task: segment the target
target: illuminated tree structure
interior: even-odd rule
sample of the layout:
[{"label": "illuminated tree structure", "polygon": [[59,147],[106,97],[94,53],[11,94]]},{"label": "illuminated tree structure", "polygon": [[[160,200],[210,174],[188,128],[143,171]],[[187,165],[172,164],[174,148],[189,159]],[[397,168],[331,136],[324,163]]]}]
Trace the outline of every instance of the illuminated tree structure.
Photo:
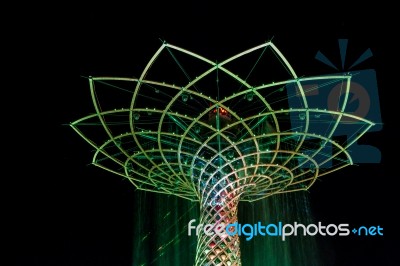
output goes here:
[{"label": "illuminated tree structure", "polygon": [[[273,43],[267,42],[218,63],[184,49],[164,42],[148,63],[139,77],[88,77],[95,113],[70,123],[71,127],[95,149],[92,164],[127,179],[138,189],[159,193],[170,194],[200,203],[200,224],[224,225],[237,222],[238,201],[255,201],[275,194],[306,190],[314,183],[317,178],[352,164],[348,148],[370,129],[373,123],[346,110],[351,86],[351,75],[341,75],[298,77],[290,64]],[[201,231],[197,241],[195,265],[241,265],[239,235],[215,234],[210,236]],[[342,93],[334,110],[323,109],[327,102],[321,102],[320,106],[311,106],[306,99],[313,90],[330,90],[333,86],[340,86]],[[352,131],[346,139],[337,137],[337,132]]]}]

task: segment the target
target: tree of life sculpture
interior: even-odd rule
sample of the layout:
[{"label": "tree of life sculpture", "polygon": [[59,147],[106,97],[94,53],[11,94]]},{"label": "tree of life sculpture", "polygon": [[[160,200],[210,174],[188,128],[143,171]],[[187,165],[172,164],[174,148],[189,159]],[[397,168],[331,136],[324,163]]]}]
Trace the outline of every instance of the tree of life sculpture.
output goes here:
[{"label": "tree of life sculpture", "polygon": [[[148,63],[139,77],[89,77],[89,84],[95,112],[71,123],[71,127],[95,149],[92,164],[127,179],[138,189],[172,195],[199,202],[200,214],[199,223],[205,224],[224,225],[237,222],[238,202],[243,201],[255,201],[275,194],[306,190],[314,183],[317,178],[352,164],[348,148],[370,129],[373,123],[346,110],[351,84],[351,75],[298,77],[287,60],[272,42],[267,42],[218,63],[187,50],[164,42]],[[195,265],[241,265],[239,236],[226,234],[207,235],[200,231],[197,242]],[[344,93],[335,110],[321,109],[317,106],[309,106],[306,95],[314,88],[303,84],[317,83],[320,90],[340,83]],[[353,137],[341,143],[333,138],[335,130],[350,125],[354,133]],[[301,108],[291,108],[287,102],[290,97],[297,100]],[[263,60],[270,61],[271,57],[277,59],[276,64],[271,66],[263,65]],[[283,72],[288,76],[274,82],[270,79],[279,79]]]}]

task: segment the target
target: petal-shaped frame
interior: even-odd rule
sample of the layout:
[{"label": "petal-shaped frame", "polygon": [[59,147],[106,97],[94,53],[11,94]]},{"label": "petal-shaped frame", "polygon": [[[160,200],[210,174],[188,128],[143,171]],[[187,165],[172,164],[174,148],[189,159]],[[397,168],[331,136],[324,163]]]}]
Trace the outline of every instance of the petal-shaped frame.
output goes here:
[{"label": "petal-shaped frame", "polygon": [[[229,58],[219,63],[214,62],[195,53],[164,42],[145,67],[139,78],[107,77],[90,77],[89,82],[95,113],[72,122],[71,127],[95,149],[92,163],[96,166],[128,179],[136,188],[159,193],[171,194],[194,201],[210,202],[215,198],[214,191],[232,192],[239,187],[244,190],[239,200],[246,201],[255,201],[275,194],[309,189],[317,178],[352,164],[352,160],[348,148],[375,124],[373,122],[346,112],[351,83],[351,75],[338,75],[307,77],[298,77],[288,61],[272,42],[266,42]],[[229,64],[245,56],[269,48],[277,57],[291,77],[278,82],[251,84],[235,72],[230,70]],[[156,80],[145,79],[163,52],[173,53],[178,52],[209,66],[186,83],[177,85]],[[309,107],[303,84],[310,81],[319,82],[341,82],[344,92],[344,98],[338,110],[329,110]],[[106,86],[113,87],[113,82],[122,82],[128,86],[131,97],[129,105],[120,109],[102,110],[96,91],[98,86]],[[241,86],[241,90],[221,99],[207,96],[196,87],[207,77],[216,72],[222,73]],[[297,88],[296,94],[303,108],[274,108],[266,95],[272,90],[290,85]],[[335,130],[340,126],[350,125],[358,125],[356,137],[346,143],[339,143],[333,139]],[[329,126],[322,136],[311,131],[314,116],[330,118]],[[300,116],[303,124],[300,129],[282,126],[282,118],[294,114]],[[159,97],[153,108],[144,107],[142,97],[155,91]],[[187,112],[189,99],[194,99],[205,104],[194,112]],[[251,107],[239,108],[234,104],[244,99],[251,100]],[[324,147],[328,145],[334,148],[332,154],[325,154]],[[95,141],[100,127],[105,134],[103,138]],[[125,124],[124,130],[116,134],[114,128]],[[122,122],[108,122],[117,116]],[[246,109],[256,109],[258,112],[250,112]],[[87,131],[81,128],[91,125]]]}]

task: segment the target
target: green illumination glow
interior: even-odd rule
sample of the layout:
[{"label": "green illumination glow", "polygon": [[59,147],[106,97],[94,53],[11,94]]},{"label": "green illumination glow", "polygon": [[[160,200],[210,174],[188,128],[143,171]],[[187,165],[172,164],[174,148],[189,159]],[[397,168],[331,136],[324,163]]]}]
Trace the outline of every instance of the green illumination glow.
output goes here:
[{"label": "green illumination glow", "polygon": [[[375,124],[370,121],[346,112],[351,76],[336,75],[299,78],[287,60],[272,42],[268,42],[245,51],[217,64],[199,55],[176,46],[164,43],[150,60],[139,78],[105,77],[90,77],[89,82],[95,113],[72,122],[70,126],[95,149],[92,164],[127,179],[139,190],[170,195],[200,203],[200,223],[237,222],[240,201],[252,202],[276,195],[307,190],[317,178],[352,164],[351,157],[347,149]],[[228,236],[223,239],[215,235],[211,237],[202,234],[198,239],[194,265],[241,265],[240,239],[236,236]],[[268,82],[257,79],[256,84],[252,84],[251,74],[235,73],[230,70],[230,65],[249,55],[262,51],[260,60],[266,49],[270,49],[287,71],[288,78],[280,81]],[[306,81],[323,82],[327,84],[341,83],[345,92],[345,97],[338,110],[325,110],[309,106],[303,86]],[[179,54],[207,67],[192,70],[191,76],[187,71],[182,71],[184,75],[173,82],[144,79],[152,74],[152,70],[165,52]],[[105,108],[99,104],[111,104],[113,96],[101,98],[104,93],[118,88],[130,98],[122,108]],[[358,125],[358,130],[352,139],[345,143],[337,143],[332,138],[338,127]],[[234,92],[228,88],[223,88],[227,95],[221,96],[223,83],[222,78],[242,89]],[[303,108],[290,108],[286,100],[290,97],[297,97]],[[287,85],[295,85],[298,89],[297,95],[283,95]],[[301,123],[301,127],[293,128],[288,117],[296,117]],[[317,134],[313,129],[317,125],[327,125],[324,134]],[[206,80],[218,71],[217,85]],[[325,152],[324,147],[328,144],[335,148],[332,154]],[[158,249],[162,250],[173,243],[172,239]],[[210,93],[202,93],[199,88],[209,88]],[[142,237],[142,242],[149,238],[147,234]],[[217,95],[207,96],[213,92],[217,90]],[[275,93],[281,93],[279,102]],[[158,253],[158,258],[165,253]],[[169,214],[162,219],[173,215]]]}]

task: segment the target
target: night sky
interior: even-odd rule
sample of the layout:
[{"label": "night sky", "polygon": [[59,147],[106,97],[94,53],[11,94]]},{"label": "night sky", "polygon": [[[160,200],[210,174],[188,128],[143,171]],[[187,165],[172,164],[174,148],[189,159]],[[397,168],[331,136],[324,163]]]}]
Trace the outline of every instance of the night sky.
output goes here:
[{"label": "night sky", "polygon": [[24,94],[29,113],[19,143],[24,143],[24,160],[14,161],[16,174],[8,177],[16,179],[17,194],[13,194],[12,225],[17,236],[11,242],[13,261],[5,265],[86,265],[132,265],[132,226],[134,218],[134,187],[119,177],[89,165],[91,161],[91,149],[67,124],[94,111],[91,101],[88,81],[81,76],[138,76],[163,40],[215,60],[221,60],[272,39],[300,76],[320,75],[339,72],[313,58],[320,50],[341,70],[338,39],[348,39],[346,63],[347,67],[370,47],[373,56],[358,65],[355,70],[376,69],[379,98],[383,125],[381,131],[368,134],[360,140],[380,149],[382,158],[380,163],[351,166],[333,174],[325,176],[310,189],[311,206],[316,220],[332,223],[346,222],[356,225],[379,225],[384,228],[384,237],[353,238],[331,238],[329,249],[336,261],[334,265],[399,265],[397,232],[394,214],[399,211],[395,180],[399,176],[395,171],[397,157],[390,154],[398,145],[392,121],[396,105],[390,104],[395,96],[390,92],[397,88],[392,79],[393,46],[391,33],[394,29],[391,16],[375,19],[373,6],[362,12],[355,8],[331,10],[331,14],[307,11],[294,16],[271,8],[267,10],[256,6],[235,7],[231,13],[216,4],[200,3],[189,4],[181,9],[175,4],[163,3],[155,9],[150,3],[142,6],[127,6],[59,7],[45,15],[48,19],[40,20],[37,27],[26,24],[27,29],[37,29],[36,33],[29,35],[29,70],[37,75],[28,80],[30,86]]}]

